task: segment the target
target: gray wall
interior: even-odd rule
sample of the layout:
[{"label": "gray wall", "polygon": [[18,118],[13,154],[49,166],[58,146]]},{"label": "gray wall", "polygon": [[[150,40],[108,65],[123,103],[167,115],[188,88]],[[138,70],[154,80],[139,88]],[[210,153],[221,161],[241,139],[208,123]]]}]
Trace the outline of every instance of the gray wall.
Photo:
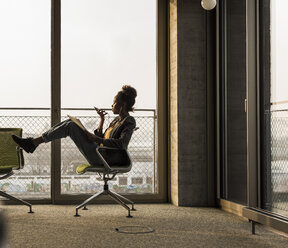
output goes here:
[{"label": "gray wall", "polygon": [[244,102],[246,97],[246,0],[227,0],[227,82],[227,170],[227,194],[226,199],[244,204],[247,202],[247,158],[246,145],[247,141],[246,130],[246,115]]}]

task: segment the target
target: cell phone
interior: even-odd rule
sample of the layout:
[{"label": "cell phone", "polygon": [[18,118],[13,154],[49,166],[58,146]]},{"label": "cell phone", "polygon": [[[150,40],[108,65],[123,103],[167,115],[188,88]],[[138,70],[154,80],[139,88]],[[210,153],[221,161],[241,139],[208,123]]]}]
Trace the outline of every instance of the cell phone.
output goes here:
[{"label": "cell phone", "polygon": [[[98,108],[94,106],[95,110],[98,111],[99,109]],[[106,114],[108,113],[104,110],[103,113]]]}]

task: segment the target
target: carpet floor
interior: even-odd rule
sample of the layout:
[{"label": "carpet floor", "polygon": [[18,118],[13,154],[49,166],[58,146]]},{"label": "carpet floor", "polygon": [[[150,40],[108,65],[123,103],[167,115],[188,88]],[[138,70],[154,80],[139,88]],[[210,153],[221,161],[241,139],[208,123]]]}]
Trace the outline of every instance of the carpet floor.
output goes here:
[{"label": "carpet floor", "polygon": [[[7,247],[11,248],[26,247],[48,248],[97,247],[150,247],[185,247],[219,247],[223,248],[228,247],[259,247],[263,248],[274,247],[288,247],[288,238],[271,231],[259,225],[256,226],[256,235],[251,235],[249,223],[236,216],[214,208],[201,208],[177,207],[170,204],[136,204],[137,211],[132,213],[134,218],[126,218],[127,211],[119,205],[88,205],[89,211],[80,210],[81,217],[74,217],[75,210],[74,206],[52,205],[33,205],[34,214],[27,214],[27,207],[10,205],[0,206],[4,213],[7,224],[8,238],[8,243]],[[148,226],[156,230],[152,233],[140,234],[134,234],[120,233],[115,230],[124,226]]]}]

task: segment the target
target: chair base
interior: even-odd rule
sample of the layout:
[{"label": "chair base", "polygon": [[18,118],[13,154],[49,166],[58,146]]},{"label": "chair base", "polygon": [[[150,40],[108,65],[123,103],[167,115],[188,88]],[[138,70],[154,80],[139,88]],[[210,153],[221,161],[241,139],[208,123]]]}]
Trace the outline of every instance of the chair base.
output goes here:
[{"label": "chair base", "polygon": [[32,205],[29,203],[25,201],[15,197],[6,193],[2,191],[0,191],[0,195],[11,200],[13,200],[17,202],[21,203],[29,207],[29,212],[27,213],[34,213],[32,210]]},{"label": "chair base", "polygon": [[[83,207],[83,210],[88,210],[88,208],[86,206],[89,202],[98,197],[102,195],[108,195],[114,200],[121,205],[127,210],[128,210],[128,215],[125,217],[130,218],[134,217],[129,213],[132,211],[136,211],[136,209],[134,207],[134,202],[115,192],[110,191],[107,182],[107,180],[104,180],[105,182],[103,191],[97,193],[92,196],[86,200],[81,204],[76,207],[76,212],[74,216],[76,217],[80,217],[79,213],[78,215],[78,210]],[[126,203],[125,202],[125,201],[132,205],[132,206],[131,210]]]}]

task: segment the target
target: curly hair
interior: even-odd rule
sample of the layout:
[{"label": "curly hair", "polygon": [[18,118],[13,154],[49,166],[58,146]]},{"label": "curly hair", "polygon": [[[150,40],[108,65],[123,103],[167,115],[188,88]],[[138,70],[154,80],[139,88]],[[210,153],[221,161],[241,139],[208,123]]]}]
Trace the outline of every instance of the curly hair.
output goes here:
[{"label": "curly hair", "polygon": [[136,89],[129,85],[124,85],[123,87],[122,85],[122,90],[117,93],[116,97],[117,101],[121,102],[122,103],[126,103],[127,109],[127,111],[134,111],[133,105],[135,104],[135,99],[137,95],[137,93]]}]

